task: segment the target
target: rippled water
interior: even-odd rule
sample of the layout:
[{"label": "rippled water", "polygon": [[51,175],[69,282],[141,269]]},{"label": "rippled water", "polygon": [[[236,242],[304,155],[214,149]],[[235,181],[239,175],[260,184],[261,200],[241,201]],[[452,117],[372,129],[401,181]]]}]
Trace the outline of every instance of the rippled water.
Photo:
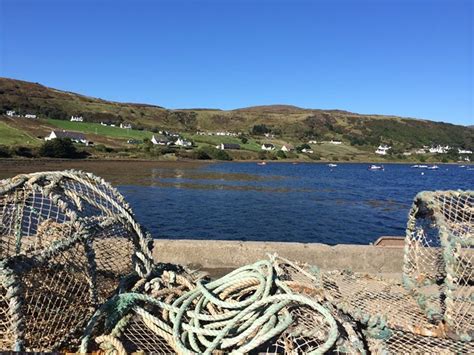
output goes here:
[{"label": "rippled water", "polygon": [[385,171],[367,171],[368,164],[342,164],[332,169],[323,164],[312,164],[270,163],[262,167],[254,163],[221,163],[207,165],[193,169],[179,167],[151,168],[150,176],[143,185],[120,185],[119,189],[130,203],[139,221],[151,231],[154,237],[175,238],[275,241],[321,242],[330,244],[347,243],[366,244],[372,242],[382,235],[403,235],[409,208],[416,193],[423,190],[454,189],[474,189],[474,171],[452,165],[442,165],[439,170],[418,170],[406,165],[385,165]]}]

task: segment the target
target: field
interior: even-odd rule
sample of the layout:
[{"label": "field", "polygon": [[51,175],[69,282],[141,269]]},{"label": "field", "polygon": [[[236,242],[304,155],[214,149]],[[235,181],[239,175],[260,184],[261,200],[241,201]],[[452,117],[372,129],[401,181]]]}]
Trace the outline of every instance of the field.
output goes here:
[{"label": "field", "polygon": [[185,135],[187,139],[189,139],[196,143],[197,146],[206,145],[204,144],[215,146],[222,143],[232,143],[240,145],[241,149],[246,150],[253,151],[257,152],[261,150],[261,144],[257,143],[257,141],[253,139],[248,139],[248,142],[246,144],[242,144],[241,140],[237,137],[225,136],[213,136],[191,135]]},{"label": "field", "polygon": [[10,126],[4,122],[0,120],[0,145],[14,145],[35,146],[40,144],[41,140],[34,137],[28,134],[23,132],[20,130]]},{"label": "field", "polygon": [[77,122],[73,122],[65,120],[47,119],[46,122],[50,125],[64,130],[80,132],[85,133],[90,133],[102,136],[121,139],[137,139],[142,140],[145,138],[151,138],[153,134],[152,132],[129,129],[123,129],[119,127],[104,126],[98,123]]}]

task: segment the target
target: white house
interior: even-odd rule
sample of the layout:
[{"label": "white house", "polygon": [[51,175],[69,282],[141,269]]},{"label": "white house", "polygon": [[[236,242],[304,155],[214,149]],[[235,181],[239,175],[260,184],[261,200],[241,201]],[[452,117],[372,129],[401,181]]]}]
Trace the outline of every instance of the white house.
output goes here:
[{"label": "white house", "polygon": [[131,123],[120,123],[120,128],[125,129],[132,129],[132,127]]},{"label": "white house", "polygon": [[53,129],[49,135],[45,137],[45,141],[49,141],[58,138],[68,138],[72,141],[76,143],[81,143],[87,145],[89,143],[84,135],[81,133],[66,131],[54,131]]},{"label": "white house", "polygon": [[290,152],[294,150],[294,147],[290,144],[284,144],[281,149],[281,151],[288,152]]},{"label": "white house", "polygon": [[304,153],[308,153],[311,154],[315,152],[311,149],[309,148],[308,148],[304,148],[300,151]]},{"label": "white house", "polygon": [[342,143],[342,141],[332,140],[328,143],[336,145],[341,145]]},{"label": "white house", "polygon": [[445,154],[452,148],[448,146],[450,145],[443,146],[439,145],[435,147],[434,146],[429,149],[429,151],[430,153]]},{"label": "white house", "polygon": [[311,140],[307,143],[310,144],[317,144],[317,141],[315,140]]},{"label": "white house", "polygon": [[228,149],[234,150],[238,150],[240,149],[240,145],[239,144],[229,143],[222,143],[218,145],[217,144],[216,148],[222,150],[230,150]]},{"label": "white house", "polygon": [[170,144],[170,140],[169,142],[168,140],[163,138],[155,137],[155,135],[153,135],[151,141],[154,145],[158,145],[165,146]]},{"label": "white house", "polygon": [[261,149],[267,151],[271,151],[275,150],[275,146],[272,144],[268,143],[264,143],[263,145],[262,143]]},{"label": "white house", "polygon": [[474,153],[470,150],[462,149],[458,148],[458,153],[461,154],[471,154]]},{"label": "white house", "polygon": [[25,118],[37,119],[36,118],[38,117],[34,114],[25,114]]},{"label": "white house", "polygon": [[414,152],[417,154],[426,154],[426,150],[424,149],[418,149]]},{"label": "white house", "polygon": [[6,110],[6,115],[10,117],[14,117],[17,116],[15,111],[11,110],[7,111]]},{"label": "white house", "polygon": [[71,117],[70,121],[73,122],[83,122],[83,117],[81,116],[71,116]]},{"label": "white house", "polygon": [[391,147],[386,145],[379,145],[376,151],[375,152],[376,154],[383,155],[387,155],[387,151],[391,149]]},{"label": "white house", "polygon": [[192,143],[191,142],[186,140],[182,138],[178,138],[175,142],[174,144],[181,147],[191,147],[192,145]]}]

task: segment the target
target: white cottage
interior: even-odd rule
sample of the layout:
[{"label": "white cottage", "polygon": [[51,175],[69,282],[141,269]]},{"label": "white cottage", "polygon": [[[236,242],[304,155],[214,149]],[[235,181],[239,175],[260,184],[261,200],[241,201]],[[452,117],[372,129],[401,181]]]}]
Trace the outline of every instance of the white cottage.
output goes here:
[{"label": "white cottage", "polygon": [[68,138],[72,141],[76,143],[81,143],[87,145],[89,143],[86,138],[82,133],[66,131],[57,131],[53,130],[49,135],[45,137],[45,141],[48,141],[59,138]]},{"label": "white cottage", "polygon": [[263,145],[262,143],[261,149],[267,151],[271,151],[275,150],[275,146],[273,144],[269,143],[264,143]]},{"label": "white cottage", "polygon": [[81,116],[71,116],[71,117],[70,121],[73,122],[83,122],[83,117]]},{"label": "white cottage", "polygon": [[376,154],[381,155],[387,155],[388,150],[392,149],[391,148],[390,146],[384,145],[379,145],[376,151],[375,152]]},{"label": "white cottage", "polygon": [[175,145],[182,147],[191,147],[192,145],[192,143],[191,142],[186,140],[182,138],[178,138],[175,142]]}]

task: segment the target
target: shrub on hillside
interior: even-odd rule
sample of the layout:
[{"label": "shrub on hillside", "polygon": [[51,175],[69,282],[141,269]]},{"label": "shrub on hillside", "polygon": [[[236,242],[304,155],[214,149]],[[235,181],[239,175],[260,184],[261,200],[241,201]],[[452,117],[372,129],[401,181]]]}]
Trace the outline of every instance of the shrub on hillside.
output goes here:
[{"label": "shrub on hillside", "polygon": [[11,157],[11,153],[8,147],[4,146],[0,146],[0,158],[7,158]]},{"label": "shrub on hillside", "polygon": [[70,139],[66,138],[60,138],[44,142],[39,151],[39,155],[44,157],[61,158],[76,158],[79,156],[75,146]]},{"label": "shrub on hillside", "polygon": [[35,154],[32,149],[28,147],[24,147],[20,146],[21,147],[16,147],[13,152],[14,152],[15,155],[23,157],[31,158],[35,156]]},{"label": "shrub on hillside", "polygon": [[280,150],[279,150],[276,155],[278,158],[282,159],[286,159],[287,157],[284,151]]},{"label": "shrub on hillside", "polygon": [[233,159],[230,156],[226,151],[217,149],[213,147],[207,146],[200,149],[201,153],[199,154],[205,154],[209,156],[211,158],[217,160],[224,160],[229,161]]}]

